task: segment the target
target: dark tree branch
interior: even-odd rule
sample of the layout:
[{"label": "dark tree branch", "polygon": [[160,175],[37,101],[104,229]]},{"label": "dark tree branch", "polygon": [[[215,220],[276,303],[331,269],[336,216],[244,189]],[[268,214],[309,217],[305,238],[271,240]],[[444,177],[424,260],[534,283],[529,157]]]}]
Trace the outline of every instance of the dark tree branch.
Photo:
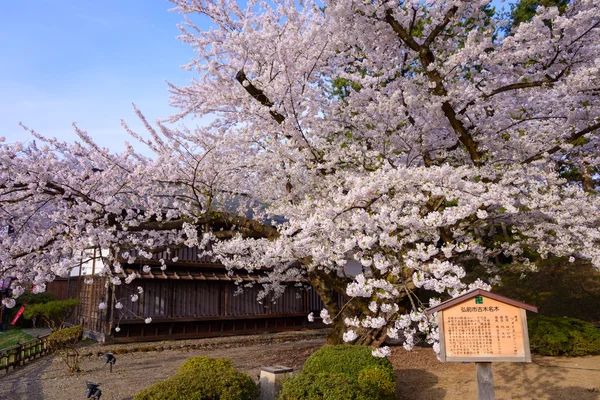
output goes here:
[{"label": "dark tree branch", "polygon": [[385,21],[391,26],[394,31],[410,49],[415,50],[413,51],[420,52],[421,47],[414,39],[406,30],[403,26],[398,23],[393,16],[393,13],[391,9],[386,10]]},{"label": "dark tree branch", "polygon": [[468,133],[462,122],[458,118],[453,108],[448,101],[442,104],[442,109],[446,117],[455,131],[458,135],[459,140],[465,147],[470,155],[471,159],[476,166],[482,166],[482,159],[479,153],[478,149],[478,145]]},{"label": "dark tree branch", "polygon": [[[596,123],[596,124],[589,126],[586,128],[573,134],[566,139],[564,143],[571,143],[585,135],[585,134],[590,133],[600,128],[600,123]],[[524,164],[527,164],[542,158],[544,154],[553,154],[561,149],[561,145],[557,145],[544,152],[539,153],[523,161]]]},{"label": "dark tree branch", "polygon": [[449,9],[445,16],[443,21],[433,29],[428,36],[423,44],[423,47],[429,47],[440,33],[448,24],[452,18],[456,13],[458,9],[457,5]]},{"label": "dark tree branch", "polygon": [[[237,73],[235,78],[250,95],[257,100],[263,105],[269,108],[273,107],[273,104],[264,93],[264,91],[258,88],[251,83],[248,79],[244,71],[240,69]],[[275,121],[280,124],[285,120],[284,116],[275,111],[271,110],[269,112]]]},{"label": "dark tree branch", "polygon": [[[435,61],[435,56],[428,46],[444,28],[457,11],[457,7],[452,7],[447,13],[444,19],[429,35],[428,40],[431,39],[429,43],[426,41],[423,45],[419,45],[403,26],[396,21],[391,10],[386,10],[385,20],[407,46],[418,53],[418,56],[428,77],[436,85],[432,92],[436,95],[441,96],[446,96],[447,92],[443,84],[443,79],[439,72],[435,69],[430,70],[429,66]],[[442,104],[442,110],[456,133],[460,142],[464,145],[468,152],[473,163],[477,166],[482,165],[482,158],[478,150],[478,145],[468,132],[468,130],[458,118],[456,113],[450,103],[447,101]]]}]

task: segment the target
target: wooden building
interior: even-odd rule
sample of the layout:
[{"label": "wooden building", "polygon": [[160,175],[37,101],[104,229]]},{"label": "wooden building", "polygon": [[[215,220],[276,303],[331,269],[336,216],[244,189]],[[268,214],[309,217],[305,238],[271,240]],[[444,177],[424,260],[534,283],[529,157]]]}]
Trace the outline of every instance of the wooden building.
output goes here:
[{"label": "wooden building", "polygon": [[[79,304],[70,322],[83,325],[86,335],[103,342],[146,341],[232,335],[323,327],[321,322],[308,323],[307,316],[311,311],[318,315],[323,305],[316,292],[304,283],[291,282],[283,295],[274,301],[267,298],[259,304],[257,297],[261,285],[257,282],[261,275],[238,272],[230,273],[220,264],[215,263],[206,257],[200,258],[196,248],[185,248],[166,253],[155,254],[153,259],[124,265],[124,276],[136,272],[138,276],[131,284],[114,286],[114,295],[105,278],[97,276],[98,265],[79,269],[77,274],[61,282],[57,281],[48,287],[50,291],[59,290],[69,298],[79,298]],[[159,259],[170,260],[177,258],[177,262],[166,261],[167,269],[162,269]],[[124,306],[119,310],[113,306],[117,300]],[[97,305],[104,301],[108,306],[102,310]],[[143,265],[150,265],[150,271],[144,272]],[[152,318],[152,323],[144,323],[147,317]],[[137,301],[132,301],[132,295],[138,295]]]}]

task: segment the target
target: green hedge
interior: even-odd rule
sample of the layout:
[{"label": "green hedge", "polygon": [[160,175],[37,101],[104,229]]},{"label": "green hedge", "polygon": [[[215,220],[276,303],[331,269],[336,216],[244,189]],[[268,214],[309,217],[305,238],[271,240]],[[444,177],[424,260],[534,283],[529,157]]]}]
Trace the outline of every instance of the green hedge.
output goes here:
[{"label": "green hedge", "polygon": [[183,399],[196,400],[254,400],[258,398],[258,388],[249,376],[234,369],[229,359],[214,359],[206,357],[196,357],[188,360],[180,367],[175,375],[144,390],[135,396],[134,400],[176,400]]},{"label": "green hedge", "polygon": [[385,400],[394,398],[396,386],[394,371],[389,359],[373,357],[371,348],[363,346],[340,345],[323,347],[308,358],[301,373],[287,380],[284,384],[279,400],[307,400],[312,399],[335,400],[340,399],[373,400]]},{"label": "green hedge", "polygon": [[48,338],[49,345],[52,351],[57,351],[63,349],[70,346],[75,346],[82,336],[83,331],[83,327],[80,325],[68,328],[62,329],[51,333]]},{"label": "green hedge", "polygon": [[59,356],[66,365],[70,373],[80,372],[79,363],[80,360],[77,348],[77,344],[82,336],[83,330],[82,326],[74,326],[69,328],[59,330],[51,333],[48,338],[48,342],[50,350]]},{"label": "green hedge", "polygon": [[590,323],[573,318],[561,317],[555,317],[535,316],[528,320],[529,337],[531,350],[536,353],[542,355],[551,355],[580,356],[600,353],[600,330]]},{"label": "green hedge", "polygon": [[60,330],[64,326],[65,322],[72,314],[79,301],[78,299],[69,299],[67,300],[55,300],[44,303],[33,304],[26,307],[23,313],[23,317],[27,319],[31,319],[35,317],[43,319],[49,326],[53,330]]}]

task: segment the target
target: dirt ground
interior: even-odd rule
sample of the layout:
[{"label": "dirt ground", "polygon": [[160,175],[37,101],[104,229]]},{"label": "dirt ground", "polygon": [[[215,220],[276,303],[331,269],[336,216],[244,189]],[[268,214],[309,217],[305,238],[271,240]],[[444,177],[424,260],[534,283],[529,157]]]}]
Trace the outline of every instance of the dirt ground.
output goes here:
[{"label": "dirt ground", "polygon": [[[0,399],[55,400],[72,400],[84,398],[85,381],[100,382],[103,393],[102,399],[127,400],[142,389],[170,376],[187,358],[199,356],[232,358],[234,366],[256,379],[262,366],[285,365],[299,371],[307,357],[324,344],[324,335],[304,332],[297,334],[276,334],[229,338],[208,339],[193,341],[111,346],[94,345],[83,348],[82,372],[74,375],[67,374],[60,360],[50,355],[0,377]],[[600,356],[572,358],[534,356],[534,362],[530,364],[497,363],[493,369],[497,399],[600,400]],[[477,398],[474,364],[439,363],[430,349],[419,348],[409,353],[400,347],[395,347],[390,358],[396,371],[398,384],[397,399],[412,400],[465,400]],[[117,363],[111,374],[104,364],[105,359],[100,353],[111,350],[120,352],[144,345],[146,349],[160,346],[163,351],[131,352],[116,355]]]}]

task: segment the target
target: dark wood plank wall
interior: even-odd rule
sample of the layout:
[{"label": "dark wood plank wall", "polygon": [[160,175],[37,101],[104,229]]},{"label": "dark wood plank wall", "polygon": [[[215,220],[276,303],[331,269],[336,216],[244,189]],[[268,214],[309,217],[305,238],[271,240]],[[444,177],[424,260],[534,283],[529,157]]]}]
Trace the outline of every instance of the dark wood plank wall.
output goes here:
[{"label": "dark wood plank wall", "polygon": [[70,298],[69,293],[69,289],[68,285],[69,283],[67,278],[56,278],[53,282],[49,282],[46,287],[46,291],[53,294],[54,300],[66,300]]},{"label": "dark wood plank wall", "polygon": [[[79,298],[79,303],[70,323],[83,325],[85,332],[95,339],[119,342],[217,336],[323,327],[320,323],[307,324],[307,314],[313,311],[317,317],[324,304],[314,290],[290,285],[278,299],[265,298],[261,303],[257,300],[260,284],[244,288],[241,292],[233,280],[194,280],[157,278],[153,279],[137,279],[130,284],[117,286],[115,296],[124,306],[120,311],[113,308],[114,304],[107,300],[106,278],[95,277],[91,284],[84,283],[85,276],[76,276],[67,281],[66,289],[58,287],[66,292],[68,298]],[[101,311],[97,305],[102,301],[107,302],[108,308]],[[122,328],[119,334],[110,328],[112,317],[112,328],[118,325]],[[143,322],[146,317],[152,317],[152,323],[148,325]],[[135,303],[130,299],[135,293],[139,296]],[[138,286],[144,290],[142,294],[138,294]]]},{"label": "dark wood plank wall", "polygon": [[[123,285],[119,287],[116,293],[117,298],[123,305],[121,321],[150,317],[154,320],[206,319],[227,317],[232,318],[244,316],[261,316],[310,313],[308,312],[322,309],[322,302],[313,290],[307,290],[291,286],[277,299],[266,298],[261,302],[256,301],[260,289],[258,285],[246,288],[239,294],[237,285],[232,282],[214,281],[204,282],[192,281],[158,280],[139,280],[130,285]],[[138,286],[143,288],[143,293],[138,295],[138,300],[134,302],[130,299],[137,291]]]}]

